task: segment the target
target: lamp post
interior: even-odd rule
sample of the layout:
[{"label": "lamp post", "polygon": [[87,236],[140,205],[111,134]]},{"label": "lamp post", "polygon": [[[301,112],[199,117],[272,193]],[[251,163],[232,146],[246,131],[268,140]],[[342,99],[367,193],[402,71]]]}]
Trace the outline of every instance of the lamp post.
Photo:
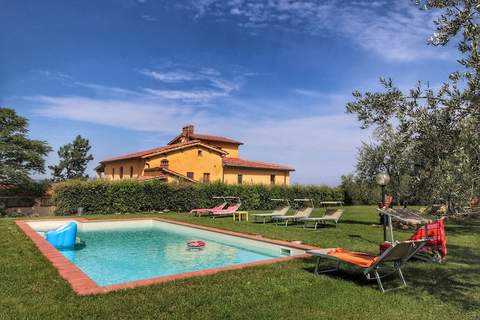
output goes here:
[{"label": "lamp post", "polygon": [[[385,189],[386,185],[388,185],[390,181],[390,176],[386,173],[378,173],[376,176],[376,182],[381,188],[381,200],[380,205],[382,209],[384,207],[385,195]],[[386,241],[386,221],[385,217],[381,212],[379,215],[380,220],[380,224],[383,225],[384,241]]]}]

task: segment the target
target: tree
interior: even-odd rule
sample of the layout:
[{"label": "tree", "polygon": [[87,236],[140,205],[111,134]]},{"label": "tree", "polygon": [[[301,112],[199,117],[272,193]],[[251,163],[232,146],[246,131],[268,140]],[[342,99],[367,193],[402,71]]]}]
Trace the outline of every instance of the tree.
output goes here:
[{"label": "tree", "polygon": [[60,147],[57,153],[60,159],[59,165],[49,166],[52,172],[53,180],[56,181],[61,181],[66,179],[83,178],[89,178],[85,173],[89,161],[93,160],[93,156],[88,151],[92,148],[89,144],[89,140],[78,135],[73,142]]},{"label": "tree", "polygon": [[356,176],[349,174],[351,175],[345,175],[341,177],[341,186],[340,186],[344,193],[344,202],[347,204],[377,204],[380,200],[381,196],[380,187],[374,183],[361,178],[360,176]]},{"label": "tree", "polygon": [[52,150],[45,141],[28,139],[28,120],[16,114],[15,110],[7,108],[0,107],[0,184],[17,186],[31,182],[30,175],[34,173],[45,173],[44,165],[45,163],[44,157]]},{"label": "tree", "polygon": [[450,209],[458,207],[474,192],[479,193],[480,161],[480,7],[475,0],[452,1],[448,0],[419,0],[415,3],[423,10],[442,10],[440,17],[435,21],[436,29],[428,43],[435,46],[443,46],[453,40],[459,39],[457,46],[461,57],[458,61],[462,71],[453,72],[440,89],[435,91],[419,82],[416,87],[405,93],[395,86],[391,79],[381,79],[382,92],[353,92],[354,101],[347,104],[347,112],[356,114],[363,128],[374,128],[375,143],[363,145],[360,151],[357,169],[360,175],[371,176],[380,171],[387,171],[392,177],[392,187],[399,196],[420,199],[431,202],[442,201],[447,203]]}]

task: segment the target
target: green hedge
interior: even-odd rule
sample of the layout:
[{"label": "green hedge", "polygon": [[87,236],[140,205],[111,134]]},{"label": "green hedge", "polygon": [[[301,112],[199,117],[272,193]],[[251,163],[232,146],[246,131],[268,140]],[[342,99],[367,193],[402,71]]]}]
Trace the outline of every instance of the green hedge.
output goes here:
[{"label": "green hedge", "polygon": [[131,180],[118,181],[96,180],[81,181],[76,179],[55,184],[54,189],[54,201],[57,208],[57,214],[71,214],[76,213],[78,207],[83,207],[84,213],[128,213],[167,210],[183,212],[196,208],[207,208],[216,205],[218,200],[212,199],[213,196],[239,196],[242,201],[242,209],[253,210],[272,209],[275,205],[270,198],[313,198],[317,206],[320,201],[343,200],[343,191],[339,188],[333,188],[326,186],[303,186],[299,185],[289,186],[243,185],[228,185],[219,183],[203,184],[169,184],[159,181],[150,181],[142,182]]}]

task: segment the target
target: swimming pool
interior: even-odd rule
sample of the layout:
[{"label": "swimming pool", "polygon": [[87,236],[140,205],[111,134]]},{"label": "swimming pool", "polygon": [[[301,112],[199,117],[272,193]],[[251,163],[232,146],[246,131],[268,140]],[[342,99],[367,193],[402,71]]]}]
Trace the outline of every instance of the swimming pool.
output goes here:
[{"label": "swimming pool", "polygon": [[[78,228],[78,234],[83,244],[78,246],[73,250],[60,250],[61,255],[93,281],[97,288],[120,288],[122,284],[149,283],[165,281],[170,278],[174,279],[181,275],[200,275],[247,266],[273,262],[303,256],[307,247],[286,242],[272,240],[215,229],[160,219],[100,221],[76,221]],[[55,228],[65,223],[65,221],[29,221],[25,223],[41,237],[41,233]],[[203,240],[206,244],[202,250],[188,248],[187,243],[191,240]],[[30,236],[34,241],[39,238]]]}]

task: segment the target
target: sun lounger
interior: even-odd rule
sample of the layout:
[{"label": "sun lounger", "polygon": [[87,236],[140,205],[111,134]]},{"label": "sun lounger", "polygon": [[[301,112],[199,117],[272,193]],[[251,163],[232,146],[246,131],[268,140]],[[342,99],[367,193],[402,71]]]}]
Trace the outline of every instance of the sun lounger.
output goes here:
[{"label": "sun lounger", "polygon": [[[315,274],[337,271],[341,263],[346,263],[361,268],[364,274],[368,280],[376,279],[379,287],[382,292],[398,289],[407,286],[401,270],[401,267],[425,245],[426,240],[422,240],[414,241],[411,240],[397,243],[383,252],[380,256],[371,255],[367,253],[361,252],[349,251],[342,248],[332,248],[306,251],[317,258],[315,270]],[[402,282],[402,286],[385,289],[382,282],[382,279],[397,272]],[[337,262],[335,268],[332,268],[320,270],[320,262],[326,259]],[[385,269],[387,262],[392,264],[391,272],[380,274],[379,272],[380,268]]]},{"label": "sun lounger", "polygon": [[[416,231],[410,238],[409,240],[426,240],[425,245],[419,250],[415,256],[415,258],[430,262],[442,262],[445,260],[447,253],[447,242],[444,219],[438,219],[438,220],[420,227]],[[380,252],[382,252],[391,246],[391,242],[385,242],[380,245]]]},{"label": "sun lounger", "polygon": [[270,213],[258,214],[253,214],[255,222],[259,218],[263,219],[263,222],[265,225],[266,219],[273,219],[273,217],[284,216],[287,214],[291,207],[289,202],[287,201],[289,200],[281,199],[270,199],[273,201],[282,201],[287,203],[288,204],[283,207],[279,208]]},{"label": "sun lounger", "polygon": [[227,202],[224,202],[212,208],[200,209],[194,209],[189,212],[195,215],[208,214],[211,212],[219,211],[223,209],[224,209],[227,204]]},{"label": "sun lounger", "polygon": [[290,222],[294,222],[302,220],[300,219],[308,218],[311,214],[313,210],[313,208],[311,207],[307,207],[297,211],[294,215],[286,216],[288,215],[280,216],[274,216],[271,218],[277,222],[285,222],[285,226],[288,226],[289,221]]},{"label": "sun lounger", "polygon": [[429,223],[437,219],[433,216],[425,214],[422,214],[418,211],[407,208],[399,208],[393,209],[378,209],[379,213],[385,215],[389,215],[396,220],[413,226],[425,224]]},{"label": "sun lounger", "polygon": [[313,217],[303,218],[299,220],[304,222],[304,228],[306,228],[307,227],[309,222],[315,223],[315,230],[316,230],[319,223],[326,223],[327,221],[331,221],[335,223],[335,227],[337,225],[343,214],[344,210],[342,209],[337,209],[337,210],[325,213],[325,215],[321,217]]},{"label": "sun lounger", "polygon": [[223,217],[232,216],[234,212],[238,211],[241,205],[240,203],[237,203],[229,205],[226,209],[210,212],[210,215],[208,215],[214,219],[219,217]]}]

